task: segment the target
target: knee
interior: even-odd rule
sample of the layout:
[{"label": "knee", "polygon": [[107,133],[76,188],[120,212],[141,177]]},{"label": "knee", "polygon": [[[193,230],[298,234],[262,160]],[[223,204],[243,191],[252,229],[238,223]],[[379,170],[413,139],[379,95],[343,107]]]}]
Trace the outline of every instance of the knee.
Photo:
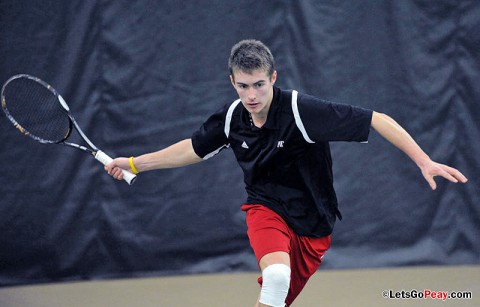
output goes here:
[{"label": "knee", "polygon": [[284,264],[274,264],[268,266],[263,270],[262,274],[263,284],[267,283],[272,286],[279,287],[284,287],[286,284],[289,288],[290,280],[290,274],[291,272],[290,267]]},{"label": "knee", "polygon": [[260,298],[260,303],[271,306],[284,306],[286,297],[290,286],[290,276],[291,272],[290,267],[284,264],[275,264],[267,266],[263,271],[262,274],[263,283],[262,281],[262,288]]}]

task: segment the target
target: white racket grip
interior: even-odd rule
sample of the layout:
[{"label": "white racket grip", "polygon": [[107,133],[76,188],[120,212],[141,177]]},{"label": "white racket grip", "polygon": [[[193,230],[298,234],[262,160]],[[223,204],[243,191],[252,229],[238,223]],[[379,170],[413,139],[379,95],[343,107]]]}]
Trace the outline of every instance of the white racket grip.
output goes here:
[{"label": "white racket grip", "polygon": [[[97,151],[95,155],[95,159],[99,161],[104,165],[106,165],[113,161],[113,159],[102,151],[100,150],[98,151]],[[137,176],[129,171],[125,170],[122,169],[123,176],[123,180],[125,180],[129,185],[133,184]]]}]

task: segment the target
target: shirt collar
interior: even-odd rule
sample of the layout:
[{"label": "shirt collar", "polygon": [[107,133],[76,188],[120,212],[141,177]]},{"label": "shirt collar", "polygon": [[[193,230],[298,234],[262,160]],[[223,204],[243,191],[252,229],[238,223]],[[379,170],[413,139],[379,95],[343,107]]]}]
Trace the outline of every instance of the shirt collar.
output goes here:
[{"label": "shirt collar", "polygon": [[279,105],[280,89],[274,86],[273,89],[273,96],[271,104],[269,110],[266,123],[264,124],[262,128],[273,129],[278,129],[279,121],[277,117],[278,117],[279,111],[278,113]]},{"label": "shirt collar", "polygon": [[[252,129],[262,129],[266,128],[267,129],[274,130],[279,129],[280,120],[277,118],[279,115],[279,109],[280,105],[279,100],[281,95],[280,94],[281,91],[280,88],[273,86],[273,96],[272,100],[267,117],[266,123],[260,128],[253,126]],[[242,115],[244,123],[249,126],[252,126],[250,117],[249,113],[246,109],[242,103],[242,111],[243,115]]]}]

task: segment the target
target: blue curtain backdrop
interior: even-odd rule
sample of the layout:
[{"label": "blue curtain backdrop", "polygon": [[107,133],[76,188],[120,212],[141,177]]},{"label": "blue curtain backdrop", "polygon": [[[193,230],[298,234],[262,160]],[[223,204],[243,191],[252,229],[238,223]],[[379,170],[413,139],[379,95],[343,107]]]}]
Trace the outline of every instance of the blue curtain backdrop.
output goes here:
[{"label": "blue curtain backdrop", "polygon": [[[389,114],[405,127],[433,159],[460,168],[471,181],[466,185],[455,185],[438,178],[438,189],[432,192],[413,162],[373,131],[368,144],[332,143],[336,189],[344,219],[336,224],[331,251],[326,255],[323,269],[382,267],[414,265],[448,265],[479,264],[480,256],[480,141],[480,2],[472,0],[406,1],[297,1],[281,0],[259,1],[163,1],[143,0],[31,1],[1,0],[0,5],[0,83],[17,73],[31,73],[49,82],[64,96],[81,126],[94,143],[113,156],[129,156],[154,151],[190,136],[215,109],[238,98],[228,81],[227,60],[231,46],[243,38],[257,38],[268,44],[277,59],[278,85],[335,101],[353,104]],[[239,208],[245,198],[241,171],[229,149],[209,161],[188,167],[141,174],[133,187],[111,179],[97,161],[78,151],[60,146],[45,146],[21,136],[0,113],[1,148],[0,153],[0,286],[69,280],[258,270],[247,240],[243,214]]]}]

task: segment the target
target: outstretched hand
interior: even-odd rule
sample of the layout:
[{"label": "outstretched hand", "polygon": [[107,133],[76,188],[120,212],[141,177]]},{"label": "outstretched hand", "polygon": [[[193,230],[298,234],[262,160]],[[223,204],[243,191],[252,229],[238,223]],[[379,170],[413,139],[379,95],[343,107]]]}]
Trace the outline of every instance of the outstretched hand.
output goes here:
[{"label": "outstretched hand", "polygon": [[435,162],[430,160],[431,161],[420,168],[424,177],[429,184],[433,191],[437,186],[434,177],[439,176],[443,177],[448,180],[455,183],[461,182],[462,183],[466,183],[468,180],[461,172],[454,168],[446,165]]}]

